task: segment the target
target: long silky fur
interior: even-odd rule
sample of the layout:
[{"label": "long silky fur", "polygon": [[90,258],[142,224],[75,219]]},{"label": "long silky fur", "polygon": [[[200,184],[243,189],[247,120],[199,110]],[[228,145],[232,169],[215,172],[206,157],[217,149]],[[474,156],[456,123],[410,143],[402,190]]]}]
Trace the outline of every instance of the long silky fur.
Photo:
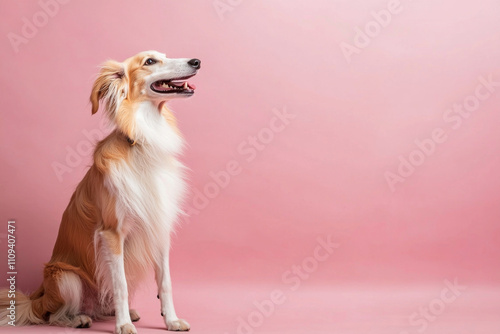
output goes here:
[{"label": "long silky fur", "polygon": [[[119,221],[126,221],[129,228],[128,237],[125,241],[124,248],[125,268],[129,293],[132,297],[137,286],[144,278],[144,274],[156,264],[161,264],[161,254],[156,251],[162,248],[160,243],[165,242],[175,226],[176,218],[182,213],[180,200],[184,197],[185,187],[182,180],[184,176],[184,166],[173,157],[181,152],[183,145],[182,139],[177,132],[173,130],[165,120],[165,116],[154,112],[147,103],[139,106],[136,114],[134,138],[138,143],[126,161],[120,161],[110,167],[110,171],[104,181],[105,185],[116,199],[116,211]],[[97,269],[96,276],[99,287],[99,300],[104,310],[112,299],[111,283],[107,274],[107,266],[96,235],[94,239]],[[165,193],[161,188],[165,180],[175,189],[167,189],[176,193],[179,200],[166,207],[160,198],[151,198],[150,193],[158,194]],[[131,177],[140,179],[140,182],[130,182]]]}]

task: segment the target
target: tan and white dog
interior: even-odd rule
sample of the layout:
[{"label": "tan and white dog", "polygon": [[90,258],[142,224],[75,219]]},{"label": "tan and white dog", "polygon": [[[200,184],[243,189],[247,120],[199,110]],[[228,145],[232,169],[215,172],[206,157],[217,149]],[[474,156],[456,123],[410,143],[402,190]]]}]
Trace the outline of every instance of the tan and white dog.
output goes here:
[{"label": "tan and white dog", "polygon": [[[180,205],[184,195],[183,166],[177,159],[184,145],[172,112],[164,105],[169,99],[193,96],[195,87],[186,81],[198,72],[201,62],[197,59],[170,59],[155,50],[137,54],[123,62],[107,61],[103,65],[91,93],[92,114],[97,113],[101,101],[108,117],[115,126],[114,130],[95,147],[93,164],[77,187],[63,215],[52,257],[45,266],[43,285],[29,296],[16,292],[16,325],[40,324],[45,323],[62,326],[90,327],[92,320],[112,315],[116,316],[115,333],[126,334],[137,333],[132,321],[139,321],[139,314],[129,308],[131,296],[149,267],[154,268],[162,314],[168,330],[187,331],[191,326],[184,320],[178,318],[174,309],[169,264],[170,234],[182,210]],[[0,294],[0,325],[7,325],[7,307],[11,301],[4,289]]]}]

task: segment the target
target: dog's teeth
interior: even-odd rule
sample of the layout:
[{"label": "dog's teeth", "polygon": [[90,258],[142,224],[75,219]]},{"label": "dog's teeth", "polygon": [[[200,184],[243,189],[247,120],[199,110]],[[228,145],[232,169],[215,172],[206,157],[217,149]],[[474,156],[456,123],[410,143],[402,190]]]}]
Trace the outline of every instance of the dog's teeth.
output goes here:
[{"label": "dog's teeth", "polygon": [[187,81],[185,82],[184,83],[183,88],[186,89],[188,89],[188,85]]}]

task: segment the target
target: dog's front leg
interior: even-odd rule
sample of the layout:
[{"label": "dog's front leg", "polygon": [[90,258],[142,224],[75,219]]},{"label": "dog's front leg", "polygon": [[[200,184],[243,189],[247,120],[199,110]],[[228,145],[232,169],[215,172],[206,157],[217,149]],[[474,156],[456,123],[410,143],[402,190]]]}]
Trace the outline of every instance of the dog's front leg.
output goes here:
[{"label": "dog's front leg", "polygon": [[167,241],[162,250],[161,257],[161,263],[157,264],[155,269],[156,279],[158,287],[158,296],[161,302],[161,314],[163,317],[168,330],[173,331],[190,331],[190,326],[188,322],[177,317],[174,307],[172,292],[172,287],[169,264],[170,237],[167,237]]},{"label": "dog's front leg", "polygon": [[115,309],[116,325],[115,330],[115,334],[136,334],[137,332],[131,320],[128,303],[128,294],[126,278],[124,266],[124,240],[122,235],[115,231],[111,230],[106,230],[100,232],[103,247],[105,252],[110,274],[113,292],[113,297]]}]

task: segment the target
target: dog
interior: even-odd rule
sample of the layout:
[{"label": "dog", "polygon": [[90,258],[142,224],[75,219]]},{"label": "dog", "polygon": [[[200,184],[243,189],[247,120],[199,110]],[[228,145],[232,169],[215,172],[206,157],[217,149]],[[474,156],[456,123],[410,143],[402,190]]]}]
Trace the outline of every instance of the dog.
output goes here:
[{"label": "dog", "polygon": [[[188,58],[170,59],[158,51],[146,51],[120,62],[111,60],[104,63],[92,88],[90,99],[93,115],[102,107],[115,129],[95,146],[93,164],[77,187],[63,215],[51,260],[44,266],[42,286],[28,296],[16,291],[16,325],[44,324],[73,327],[90,327],[93,319],[100,319],[114,315],[116,319],[115,334],[132,334],[137,332],[132,322],[140,319],[137,312],[129,308],[131,296],[149,268],[154,268],[163,319],[168,330],[187,331],[191,328],[187,321],[178,318],[174,308],[169,263],[170,235],[182,212],[181,205],[185,194],[184,167],[178,160],[183,147],[183,140],[172,112],[166,106],[167,100],[190,97],[194,94],[195,86],[186,80],[197,74],[201,64],[201,60]],[[8,308],[11,300],[6,289],[0,292],[0,325],[8,325]]]}]

